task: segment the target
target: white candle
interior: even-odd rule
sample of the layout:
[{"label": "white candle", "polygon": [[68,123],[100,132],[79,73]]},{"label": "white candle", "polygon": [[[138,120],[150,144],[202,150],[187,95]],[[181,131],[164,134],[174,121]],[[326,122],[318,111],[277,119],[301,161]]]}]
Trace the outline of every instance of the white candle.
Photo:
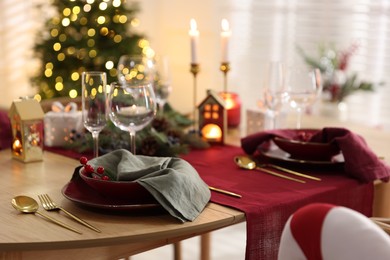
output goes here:
[{"label": "white candle", "polygon": [[221,62],[225,63],[229,62],[228,53],[229,37],[230,39],[231,33],[228,21],[225,19],[224,18],[221,22],[222,31],[221,34],[221,44],[222,58]]},{"label": "white candle", "polygon": [[133,105],[132,106],[126,107],[121,107],[119,112],[117,113],[124,115],[128,115],[128,116],[144,114],[148,113],[150,110],[143,106],[139,106]]},{"label": "white candle", "polygon": [[191,19],[190,24],[190,29],[189,33],[191,46],[191,62],[192,64],[196,64],[198,63],[197,50],[198,46],[199,32],[197,29],[197,24],[195,20],[196,19]]}]

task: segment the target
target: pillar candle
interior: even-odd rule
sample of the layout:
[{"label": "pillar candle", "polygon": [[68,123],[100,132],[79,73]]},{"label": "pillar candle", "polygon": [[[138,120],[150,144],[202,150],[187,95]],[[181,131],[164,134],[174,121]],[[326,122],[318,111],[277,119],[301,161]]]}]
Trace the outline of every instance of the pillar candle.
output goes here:
[{"label": "pillar candle", "polygon": [[221,44],[222,58],[221,62],[224,63],[228,63],[229,61],[228,55],[228,51],[229,39],[231,35],[231,31],[230,30],[228,21],[225,19],[224,18],[221,22],[222,31],[221,34]]},{"label": "pillar candle", "polygon": [[199,32],[197,29],[197,24],[195,20],[196,19],[191,19],[190,24],[190,29],[189,33],[191,46],[191,63],[193,64],[197,64],[198,62],[198,55],[197,50],[198,46]]}]

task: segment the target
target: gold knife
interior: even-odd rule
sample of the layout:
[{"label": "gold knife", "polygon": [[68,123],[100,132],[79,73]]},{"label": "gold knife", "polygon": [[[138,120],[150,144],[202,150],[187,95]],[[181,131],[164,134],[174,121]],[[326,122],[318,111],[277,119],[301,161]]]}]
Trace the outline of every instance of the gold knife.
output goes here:
[{"label": "gold knife", "polygon": [[277,169],[291,174],[302,177],[314,180],[321,181],[321,179],[313,176],[308,175],[295,171],[279,166],[271,164],[266,164],[266,166],[271,167],[275,169]]},{"label": "gold knife", "polygon": [[242,196],[238,194],[232,192],[217,188],[209,186],[209,189],[213,191],[221,193],[235,197],[241,198]]}]

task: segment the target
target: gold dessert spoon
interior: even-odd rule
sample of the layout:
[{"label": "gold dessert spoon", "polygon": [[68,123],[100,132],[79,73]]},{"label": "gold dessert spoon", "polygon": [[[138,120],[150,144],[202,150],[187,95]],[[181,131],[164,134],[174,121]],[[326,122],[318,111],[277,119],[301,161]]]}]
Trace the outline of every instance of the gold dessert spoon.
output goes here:
[{"label": "gold dessert spoon", "polygon": [[237,166],[238,166],[241,168],[249,170],[258,170],[275,176],[286,179],[301,183],[306,183],[305,181],[291,177],[272,171],[261,167],[257,166],[255,161],[246,156],[237,156],[233,158],[235,159],[234,160]]},{"label": "gold dessert spoon", "polygon": [[247,164],[253,164],[263,169],[266,167],[268,167],[276,169],[298,176],[314,180],[319,181],[321,181],[321,179],[317,177],[312,176],[305,174],[292,170],[276,165],[272,164],[256,164],[256,162],[249,157],[247,156],[235,156],[238,158],[243,162],[244,162]]},{"label": "gold dessert spoon", "polygon": [[23,213],[28,213],[37,214],[44,218],[53,222],[56,224],[68,229],[79,234],[83,234],[81,232],[68,225],[49,216],[38,211],[39,206],[37,202],[37,201],[30,197],[26,196],[17,196],[12,199],[11,203],[14,208],[19,211]]}]

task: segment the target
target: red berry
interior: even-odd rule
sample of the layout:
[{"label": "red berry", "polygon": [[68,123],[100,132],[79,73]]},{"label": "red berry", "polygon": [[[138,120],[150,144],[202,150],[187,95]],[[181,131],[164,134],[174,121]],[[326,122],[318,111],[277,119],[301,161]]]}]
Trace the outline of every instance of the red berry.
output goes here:
[{"label": "red berry", "polygon": [[103,175],[101,179],[107,181],[109,180],[109,177],[106,175],[104,175],[104,177]]},{"label": "red berry", "polygon": [[87,163],[84,167],[86,173],[93,173],[94,171],[94,170],[93,166],[92,166],[88,164]]},{"label": "red berry", "polygon": [[98,168],[97,166],[96,172],[99,174],[103,174],[104,172],[104,167],[100,166]]},{"label": "red berry", "polygon": [[89,160],[85,157],[84,156],[80,157],[80,162],[82,165],[86,165],[88,161]]}]

